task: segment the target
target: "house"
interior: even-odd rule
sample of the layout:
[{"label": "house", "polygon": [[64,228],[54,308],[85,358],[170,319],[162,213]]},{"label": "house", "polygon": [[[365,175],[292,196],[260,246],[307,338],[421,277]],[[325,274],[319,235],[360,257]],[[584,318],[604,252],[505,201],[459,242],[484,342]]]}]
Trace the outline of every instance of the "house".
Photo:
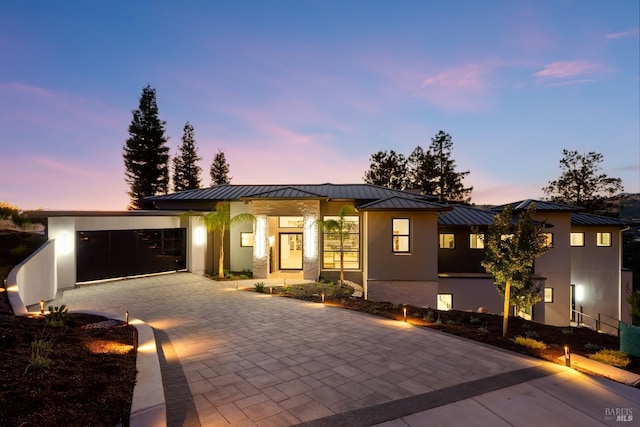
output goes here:
[{"label": "house", "polygon": [[[367,299],[448,309],[475,310],[482,306],[495,313],[502,313],[502,299],[497,293],[492,279],[480,265],[484,256],[482,232],[492,223],[496,211],[468,206],[443,204],[428,196],[366,184],[319,184],[315,185],[224,185],[147,198],[158,208],[152,211],[106,212],[47,212],[49,237],[55,240],[55,290],[68,288],[85,281],[185,269],[199,274],[216,273],[220,240],[206,231],[199,216],[184,216],[184,212],[210,212],[220,203],[230,203],[231,217],[243,212],[254,214],[254,223],[239,223],[228,231],[224,242],[225,268],[232,271],[251,270],[255,279],[281,277],[284,271],[288,277],[339,279],[340,241],[320,227],[320,220],[334,219],[342,207],[349,204],[357,209],[345,219],[353,225],[343,247],[345,278],[363,285]],[[516,215],[534,203],[537,207],[537,220],[546,222],[550,250],[535,261],[534,279],[539,283],[544,299],[523,315],[544,323],[567,326],[571,321],[598,324],[599,329],[615,329],[618,319],[629,320],[624,301],[627,286],[631,287],[631,274],[621,269],[621,232],[629,225],[621,220],[582,213],[575,207],[542,201],[526,200],[511,204]]]}]

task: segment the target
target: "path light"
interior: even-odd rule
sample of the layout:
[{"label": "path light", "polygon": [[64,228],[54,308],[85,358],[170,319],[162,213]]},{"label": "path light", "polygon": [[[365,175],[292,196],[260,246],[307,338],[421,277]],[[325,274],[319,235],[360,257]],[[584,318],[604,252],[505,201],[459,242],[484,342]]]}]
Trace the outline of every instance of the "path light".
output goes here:
[{"label": "path light", "polygon": [[403,307],[403,314],[404,322],[407,322],[407,307]]},{"label": "path light", "polygon": [[45,307],[45,302],[44,300],[40,300],[39,304],[40,308],[40,314],[43,315],[45,314],[44,305]]},{"label": "path light", "polygon": [[272,296],[273,292],[273,288],[271,285],[270,289],[270,293]]},{"label": "path light", "polygon": [[238,290],[239,286],[238,282],[236,280],[235,285],[235,290]]},{"label": "path light", "polygon": [[125,313],[125,320],[127,327],[129,324],[129,313],[127,310]]},{"label": "path light", "polygon": [[565,364],[567,367],[571,367],[571,356],[569,344],[564,346],[565,358]]},{"label": "path light", "polygon": [[321,293],[321,298],[323,305],[325,302],[325,294],[323,293]]}]

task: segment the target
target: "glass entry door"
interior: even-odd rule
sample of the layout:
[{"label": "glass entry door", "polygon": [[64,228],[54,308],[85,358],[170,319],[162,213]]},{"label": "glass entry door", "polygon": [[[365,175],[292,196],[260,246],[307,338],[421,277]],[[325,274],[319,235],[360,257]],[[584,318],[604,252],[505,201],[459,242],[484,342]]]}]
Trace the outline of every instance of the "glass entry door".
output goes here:
[{"label": "glass entry door", "polygon": [[303,237],[302,233],[280,233],[280,239],[279,246],[280,258],[279,256],[281,270],[302,270],[303,266],[302,250],[303,246]]}]

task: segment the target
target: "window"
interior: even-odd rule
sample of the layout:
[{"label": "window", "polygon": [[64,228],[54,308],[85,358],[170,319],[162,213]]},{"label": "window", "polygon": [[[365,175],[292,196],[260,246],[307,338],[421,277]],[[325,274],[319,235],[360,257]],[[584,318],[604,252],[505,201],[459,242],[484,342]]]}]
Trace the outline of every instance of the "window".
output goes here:
[{"label": "window", "polygon": [[584,246],[584,233],[582,232],[572,232],[570,235],[570,245],[573,246]]},{"label": "window", "polygon": [[282,228],[302,228],[303,226],[303,217],[301,216],[281,216],[283,217],[279,217],[279,227]]},{"label": "window", "polygon": [[552,248],[553,246],[553,233],[543,233],[545,240],[545,246],[549,248]]},{"label": "window", "polygon": [[[344,216],[344,232],[342,241],[343,255],[343,264],[345,269],[359,269],[359,238],[360,234],[359,225],[359,216]],[[340,233],[333,231],[331,232],[323,231],[323,268],[328,269],[336,269],[340,268]],[[326,216],[322,219],[325,223],[329,221],[338,221],[341,219],[337,216]]]},{"label": "window", "polygon": [[410,252],[410,220],[406,218],[392,218],[393,239],[392,244],[392,249],[394,253],[406,253]]},{"label": "window", "polygon": [[553,303],[553,288],[547,287],[545,287],[544,290],[544,302],[547,303]]},{"label": "window", "polygon": [[251,232],[241,232],[240,235],[240,246],[243,247],[253,247],[254,243],[254,234]]},{"label": "window", "polygon": [[606,247],[611,246],[611,233],[609,232],[598,232],[597,235],[597,243],[596,241],[597,246],[602,247]]},{"label": "window", "polygon": [[438,294],[437,297],[437,309],[440,310],[451,310],[452,308],[452,294],[442,293],[444,294]]},{"label": "window", "polygon": [[470,248],[473,249],[484,249],[484,234],[470,234]]},{"label": "window", "polygon": [[453,249],[455,246],[455,234],[443,233],[439,235],[439,247],[442,249]]}]

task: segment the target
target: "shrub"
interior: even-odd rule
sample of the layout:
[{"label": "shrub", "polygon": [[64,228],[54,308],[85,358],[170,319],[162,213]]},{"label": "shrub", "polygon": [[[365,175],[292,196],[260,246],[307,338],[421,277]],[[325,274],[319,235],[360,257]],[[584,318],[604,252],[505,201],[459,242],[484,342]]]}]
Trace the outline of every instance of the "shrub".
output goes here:
[{"label": "shrub", "polygon": [[60,306],[54,306],[56,307],[50,306],[48,307],[49,313],[45,315],[46,323],[53,327],[60,327],[65,325],[68,315],[67,317],[68,308],[64,304]]},{"label": "shrub", "polygon": [[29,250],[25,245],[21,244],[16,247],[9,250],[9,252],[12,257],[19,258],[24,258],[25,256],[29,251]]},{"label": "shrub", "polygon": [[488,322],[484,322],[483,326],[482,326],[478,328],[479,332],[485,333],[489,333],[488,324]]},{"label": "shrub", "polygon": [[264,293],[265,283],[263,282],[256,282],[254,285],[255,291],[259,293]]},{"label": "shrub", "polygon": [[472,324],[477,324],[481,322],[481,319],[479,317],[475,317],[472,315],[470,315],[469,323]]},{"label": "shrub", "polygon": [[541,350],[547,348],[546,344],[540,341],[530,338],[519,336],[518,336],[514,339],[515,343],[524,347],[535,350]]},{"label": "shrub", "polygon": [[630,311],[632,322],[632,324],[636,326],[640,326],[640,290],[633,292],[629,293],[626,300],[630,305]]},{"label": "shrub", "polygon": [[423,318],[423,320],[427,322],[432,323],[435,321],[435,314],[433,310],[427,310],[424,315]]},{"label": "shrub", "polygon": [[538,336],[538,332],[532,329],[526,329],[525,328],[524,333],[527,338],[537,338]]},{"label": "shrub", "polygon": [[602,347],[596,344],[594,344],[590,342],[589,342],[584,345],[584,349],[598,351],[602,349]]},{"label": "shrub", "polygon": [[564,335],[569,335],[573,334],[573,329],[569,327],[570,328],[562,328],[561,331]]},{"label": "shrub", "polygon": [[615,350],[608,349],[604,349],[592,354],[588,355],[588,357],[594,360],[613,366],[621,368],[625,368],[630,362],[628,355],[622,352]]},{"label": "shrub", "polygon": [[244,280],[249,278],[248,277],[246,274],[245,274],[240,274],[239,278]]}]

